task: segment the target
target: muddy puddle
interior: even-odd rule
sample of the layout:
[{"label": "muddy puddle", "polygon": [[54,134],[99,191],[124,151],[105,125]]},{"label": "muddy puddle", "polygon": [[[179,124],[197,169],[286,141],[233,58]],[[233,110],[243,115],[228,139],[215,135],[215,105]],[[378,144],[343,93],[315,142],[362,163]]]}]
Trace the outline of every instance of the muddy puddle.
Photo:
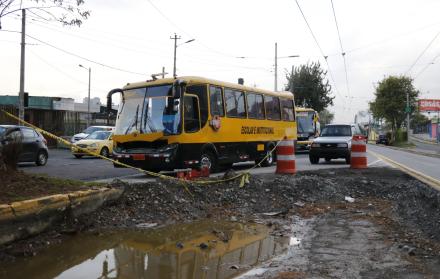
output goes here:
[{"label": "muddy puddle", "polygon": [[58,245],[54,245],[32,258],[22,259],[7,266],[0,265],[0,278],[7,278],[182,278],[232,278],[245,272],[258,264],[286,251],[290,245],[296,244],[296,238],[272,236],[266,226],[258,224],[244,224],[233,222],[213,222],[204,221],[194,223],[142,230],[113,232],[102,235],[80,234]]}]

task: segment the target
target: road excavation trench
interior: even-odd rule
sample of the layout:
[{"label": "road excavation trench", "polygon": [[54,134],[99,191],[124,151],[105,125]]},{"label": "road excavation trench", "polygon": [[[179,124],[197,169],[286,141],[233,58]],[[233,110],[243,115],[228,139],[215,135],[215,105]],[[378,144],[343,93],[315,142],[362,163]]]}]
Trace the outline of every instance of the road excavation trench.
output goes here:
[{"label": "road excavation trench", "polygon": [[37,236],[0,247],[0,278],[22,278],[25,273],[30,278],[103,278],[109,277],[138,278],[230,278],[234,276],[268,278],[440,278],[440,194],[431,188],[396,170],[385,168],[371,168],[367,170],[353,170],[345,169],[302,172],[294,176],[258,175],[250,177],[250,183],[240,188],[237,181],[207,186],[189,185],[186,191],[182,184],[161,181],[134,185],[113,184],[126,188],[121,199],[91,214],[75,219],[68,218],[51,230]]}]

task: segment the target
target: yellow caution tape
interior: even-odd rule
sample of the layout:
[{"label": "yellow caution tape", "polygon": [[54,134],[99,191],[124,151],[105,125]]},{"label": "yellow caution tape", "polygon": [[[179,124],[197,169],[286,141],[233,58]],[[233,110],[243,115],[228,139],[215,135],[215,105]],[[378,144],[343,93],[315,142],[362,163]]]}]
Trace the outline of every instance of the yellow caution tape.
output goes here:
[{"label": "yellow caution tape", "polygon": [[[203,185],[220,183],[230,181],[237,179],[241,177],[240,187],[244,187],[245,184],[249,184],[249,178],[250,174],[249,171],[257,167],[261,166],[261,164],[276,148],[281,141],[280,139],[277,143],[273,149],[264,156],[260,162],[247,170],[243,171],[232,177],[218,180],[200,180],[190,181],[182,178],[178,178],[158,173],[152,172],[136,167],[123,163],[90,151],[86,149],[76,146],[74,147],[82,152],[111,162],[117,165],[124,166],[122,167],[133,169],[138,171],[158,178],[172,180],[182,182],[189,184],[194,183]],[[0,110],[8,116],[16,120],[25,125],[33,128],[39,132],[64,144],[70,147],[74,146],[72,143],[64,139],[44,130],[29,123],[4,110]],[[187,185],[183,184],[186,191],[192,196],[194,195],[188,189]]]}]

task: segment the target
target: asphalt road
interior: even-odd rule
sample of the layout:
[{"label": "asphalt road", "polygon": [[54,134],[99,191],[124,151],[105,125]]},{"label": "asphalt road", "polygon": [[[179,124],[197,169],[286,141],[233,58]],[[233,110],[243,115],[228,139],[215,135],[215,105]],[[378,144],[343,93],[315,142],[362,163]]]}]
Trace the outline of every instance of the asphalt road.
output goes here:
[{"label": "asphalt road", "polygon": [[19,163],[19,169],[31,173],[45,174],[56,177],[86,181],[90,181],[127,175],[131,175],[138,172],[134,170],[121,168],[114,168],[111,162],[92,157],[84,157],[80,159],[75,158],[70,152],[69,150],[61,149],[50,149],[48,162],[45,166],[39,167],[32,163]]},{"label": "asphalt road", "polygon": [[373,145],[368,145],[368,150],[372,151],[405,166],[412,169],[436,179],[440,181],[440,158],[433,157],[420,155],[416,154],[393,149],[378,145]]},{"label": "asphalt road", "polygon": [[[69,150],[57,149],[51,149],[49,152],[49,158],[47,166],[39,167],[34,164],[20,164],[19,169],[31,173],[45,174],[56,177],[86,181],[100,181],[105,182],[110,181],[116,178],[129,182],[140,182],[150,178],[144,174],[140,174],[135,170],[120,168],[114,168],[111,162],[96,158],[90,157],[84,157],[78,160],[72,156]],[[322,169],[329,168],[346,168],[350,166],[345,164],[345,160],[333,160],[327,164],[322,158],[318,165],[311,165],[308,158],[308,153],[296,154],[296,167],[297,171]],[[250,171],[253,174],[275,173],[276,166],[268,167],[256,168]],[[253,162],[236,164],[232,167],[236,171],[246,170],[252,167]],[[369,153],[368,158],[369,164],[376,166],[384,165],[385,164]],[[214,175],[223,175],[221,173]]]},{"label": "asphalt road", "polygon": [[416,146],[416,150],[421,150],[419,151],[427,152],[435,154],[440,154],[440,144],[433,144],[425,143],[412,139],[409,140]]}]

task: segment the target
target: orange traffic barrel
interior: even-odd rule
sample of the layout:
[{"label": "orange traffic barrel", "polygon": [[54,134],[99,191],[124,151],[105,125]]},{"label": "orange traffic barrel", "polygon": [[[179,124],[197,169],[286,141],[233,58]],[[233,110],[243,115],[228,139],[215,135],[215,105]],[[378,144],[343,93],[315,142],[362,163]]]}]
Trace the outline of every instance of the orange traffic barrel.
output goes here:
[{"label": "orange traffic barrel", "polygon": [[285,136],[284,138],[278,145],[276,149],[277,158],[276,169],[276,173],[279,174],[294,174],[296,173],[295,150],[294,141],[292,140],[288,140]]},{"label": "orange traffic barrel", "polygon": [[362,169],[367,168],[367,159],[366,144],[366,140],[364,136],[360,136],[356,135],[352,137],[351,148],[351,160],[350,167],[353,169]]}]

